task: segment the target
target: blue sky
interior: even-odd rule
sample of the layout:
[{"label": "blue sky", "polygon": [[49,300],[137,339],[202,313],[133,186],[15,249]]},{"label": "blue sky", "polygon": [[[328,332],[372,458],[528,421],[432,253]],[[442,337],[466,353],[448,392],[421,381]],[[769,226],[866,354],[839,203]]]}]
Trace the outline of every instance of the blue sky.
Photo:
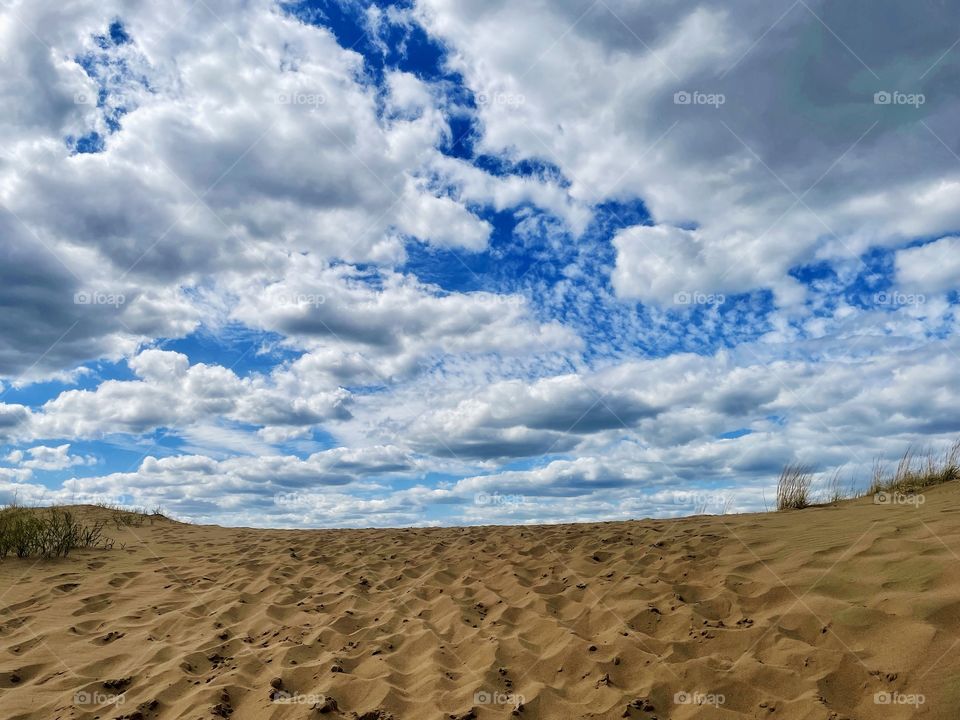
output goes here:
[{"label": "blue sky", "polygon": [[[681,515],[703,507],[763,510],[782,464],[798,461],[863,484],[875,457],[893,458],[911,444],[939,448],[957,436],[960,177],[955,10],[925,5],[903,27],[895,2],[809,2],[785,10],[746,0],[648,5],[610,1],[528,6],[483,2],[174,2],[164,10],[79,1],[68,17],[46,2],[7,3],[0,14],[11,69],[1,82],[5,147],[0,184],[0,500],[121,502],[162,507],[178,517],[226,524],[347,526],[551,522]],[[868,8],[878,20],[868,29],[858,19]]]}]

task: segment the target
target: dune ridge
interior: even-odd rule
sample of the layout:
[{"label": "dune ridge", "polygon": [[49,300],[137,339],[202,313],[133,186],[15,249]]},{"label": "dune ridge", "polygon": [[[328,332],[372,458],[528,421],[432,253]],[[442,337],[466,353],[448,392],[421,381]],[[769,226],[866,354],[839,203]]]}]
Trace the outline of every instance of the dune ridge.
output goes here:
[{"label": "dune ridge", "polygon": [[[260,530],[187,525],[167,520],[115,530],[116,548],[83,550],[56,560],[6,558],[0,565],[0,717],[9,719],[300,718],[426,719],[567,718],[768,718],[806,720],[956,718],[960,709],[960,484],[951,483],[925,491],[922,501],[876,504],[869,498],[793,512],[572,525],[369,530]],[[77,508],[92,518],[102,510]]]}]

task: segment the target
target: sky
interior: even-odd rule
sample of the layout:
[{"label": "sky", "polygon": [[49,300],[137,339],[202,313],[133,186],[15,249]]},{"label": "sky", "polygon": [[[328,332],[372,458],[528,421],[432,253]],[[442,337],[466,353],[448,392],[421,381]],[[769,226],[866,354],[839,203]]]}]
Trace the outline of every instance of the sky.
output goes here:
[{"label": "sky", "polygon": [[960,36],[960,6],[941,0],[697,0],[456,0],[381,2],[243,0],[92,1],[2,0],[0,18],[0,502],[103,502],[148,507],[190,521],[253,526],[363,527],[592,521],[768,509],[782,465],[804,462],[822,485],[837,472],[848,486],[865,486],[875,459],[890,461],[910,446],[937,450],[960,436]]}]

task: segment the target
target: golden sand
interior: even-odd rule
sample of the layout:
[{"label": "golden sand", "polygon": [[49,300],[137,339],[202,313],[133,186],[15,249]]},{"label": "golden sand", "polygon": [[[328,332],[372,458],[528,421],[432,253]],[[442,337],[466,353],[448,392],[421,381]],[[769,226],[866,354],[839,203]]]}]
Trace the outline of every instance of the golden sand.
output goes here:
[{"label": "golden sand", "polygon": [[7,559],[0,563],[0,718],[341,718],[435,720],[454,718],[599,718],[836,720],[960,718],[960,487],[952,484],[929,490],[922,505],[877,505],[867,499],[795,512],[576,525],[390,530],[258,530],[186,525],[167,520],[110,532],[127,545],[107,551],[78,551],[61,560]]}]

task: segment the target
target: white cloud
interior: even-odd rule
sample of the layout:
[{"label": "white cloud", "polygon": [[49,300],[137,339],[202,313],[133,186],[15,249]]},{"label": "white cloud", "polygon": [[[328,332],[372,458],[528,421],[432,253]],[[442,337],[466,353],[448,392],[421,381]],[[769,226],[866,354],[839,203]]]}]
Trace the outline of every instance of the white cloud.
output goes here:
[{"label": "white cloud", "polygon": [[71,455],[69,451],[70,447],[69,442],[58,446],[37,446],[11,452],[2,460],[13,467],[0,467],[0,481],[6,481],[16,483],[27,483],[33,478],[36,471],[59,471],[78,466],[91,466],[96,464],[97,460],[92,456]]},{"label": "white cloud", "polygon": [[[422,0],[411,8],[367,8],[364,21],[382,51],[383,28],[420,22],[445,44],[447,71],[461,72],[471,93],[388,67],[380,84],[360,53],[341,47],[331,32],[288,16],[272,1],[145,4],[8,2],[0,14],[0,39],[10,71],[0,77],[4,144],[0,169],[0,376],[12,390],[39,378],[88,381],[60,392],[48,385],[30,408],[18,394],[0,404],[1,496],[18,490],[32,498],[129,497],[194,518],[261,524],[341,524],[566,520],[681,512],[668,494],[707,482],[731,488],[738,508],[756,509],[780,464],[797,457],[827,469],[852,460],[853,471],[922,439],[940,444],[957,431],[957,314],[944,295],[960,286],[960,243],[950,233],[960,224],[960,169],[947,147],[956,146],[958,101],[949,86],[960,56],[947,53],[958,11],[930,5],[911,10],[911,22],[862,24],[862,17],[900,17],[894,1],[798,4],[789,10],[747,2],[551,3]],[[162,349],[160,342],[200,330],[217,342],[238,331],[274,347],[284,361],[243,369]],[[846,283],[886,280],[857,259],[874,247],[895,248],[896,287],[932,295],[921,306],[865,308],[839,295]],[[135,446],[163,427],[175,449],[130,471],[97,476],[70,443],[103,438]],[[759,289],[772,290],[779,313],[751,307],[734,316],[712,308],[698,326],[673,320],[672,304]],[[464,260],[449,287],[484,286],[466,255],[483,252],[517,292],[450,290],[416,276],[417,262]],[[474,120],[471,140],[490,163],[528,161],[525,172],[500,176],[437,149],[454,139],[451,117]],[[476,207],[515,212],[514,241],[531,251],[530,268],[511,275],[509,247]],[[920,108],[873,104],[873,92],[889,85],[928,94]],[[823,262],[837,275],[814,289],[789,275],[797,265]],[[52,492],[30,481],[34,472],[74,468],[78,477]],[[640,200],[651,212],[650,226],[626,222],[609,202]],[[120,16],[134,42],[104,49],[93,39]],[[134,376],[102,381],[84,363],[123,359]],[[527,498],[506,508],[474,503],[475,492],[515,493]],[[74,155],[77,137],[100,134],[103,152]],[[661,327],[698,353],[681,353],[658,333]],[[406,264],[410,235],[429,246]],[[537,276],[542,252],[564,260]],[[751,339],[723,352],[731,328]],[[574,316],[593,326],[583,340],[568,322]],[[275,501],[277,492],[297,494],[292,506]]]},{"label": "white cloud", "polygon": [[[685,236],[668,227],[664,232],[677,247],[662,254],[672,273],[706,293],[772,288],[784,305],[796,304],[796,287],[787,274],[793,265],[825,258],[849,260],[873,245],[894,246],[909,238],[951,231],[960,223],[960,168],[948,148],[956,145],[956,97],[945,89],[959,59],[944,52],[954,43],[941,7],[918,8],[907,28],[895,21],[901,10],[895,2],[833,4],[822,1],[785,8],[748,2],[590,3],[523,5],[504,3],[421,0],[417,16],[450,46],[453,64],[477,93],[522,96],[523,103],[489,103],[481,106],[483,151],[538,157],[557,164],[571,181],[570,194],[578,203],[594,204],[610,197],[643,199],[657,225],[699,227]],[[639,266],[638,247],[627,235],[620,246],[618,285],[633,297],[660,300],[673,293],[642,291],[625,276]],[[920,107],[874,104],[874,92],[896,90],[926,94]],[[723,104],[676,102],[675,93],[723,95]],[[882,20],[868,28],[860,20],[864,12]]]},{"label": "white cloud", "polygon": [[128,381],[112,380],[103,382],[94,390],[67,390],[45,404],[31,419],[31,432],[37,437],[99,438],[112,433],[143,434],[162,427],[185,429],[221,418],[263,426],[312,425],[344,414],[350,393],[335,386],[318,389],[307,398],[294,398],[281,394],[269,377],[257,376],[242,378],[223,366],[198,363],[191,366],[183,354],[153,349],[146,350],[130,360],[130,366],[141,379]]},{"label": "white cloud", "polygon": [[698,231],[662,226],[634,226],[621,231],[612,239],[617,252],[616,266],[610,278],[619,297],[638,299],[648,303],[671,304],[689,304],[690,298],[705,295],[719,297],[725,292],[734,292],[749,285],[753,271],[744,264],[727,264],[732,252],[721,243],[711,242]]},{"label": "white cloud", "polygon": [[282,333],[290,343],[328,357],[335,348],[339,357],[351,354],[359,372],[388,377],[410,373],[417,363],[434,354],[495,351],[513,353],[577,347],[580,342],[574,333],[554,322],[538,323],[524,298],[486,293],[449,293],[419,282],[415,277],[387,271],[371,272],[344,265],[331,266],[311,258],[292,258],[284,279],[264,288],[239,278],[229,290],[239,299],[231,315],[251,327]]},{"label": "white cloud", "polygon": [[895,257],[896,280],[901,286],[914,292],[931,294],[960,289],[960,238],[951,236],[920,246],[898,251]]},{"label": "white cloud", "polygon": [[[264,287],[283,268],[291,251],[356,262],[391,264],[404,258],[403,234],[470,252],[484,248],[491,228],[452,196],[437,197],[419,178],[440,154],[434,147],[449,129],[424,86],[408,76],[396,75],[390,102],[399,109],[422,108],[420,117],[379,118],[375,89],[360,81],[361,56],[340,47],[329,31],[301,23],[265,0],[212,11],[184,0],[158,9],[112,3],[75,3],[69,13],[50,13],[39,3],[14,3],[7,8],[3,25],[5,52],[23,67],[0,80],[0,97],[17,97],[18,114],[7,115],[5,160],[0,169],[0,199],[11,214],[3,219],[0,305],[15,305],[32,295],[32,316],[8,315],[0,323],[0,373],[29,369],[36,376],[100,357],[118,358],[152,337],[180,337],[210,319],[194,292],[205,280],[239,273]],[[102,51],[92,38],[120,16],[134,42]],[[105,103],[96,106],[98,87],[68,58],[87,55],[104,65]],[[97,130],[106,141],[103,153],[73,155],[64,138]],[[76,306],[73,295],[84,291],[125,296],[123,304]],[[120,130],[110,135],[105,123],[111,108],[124,107]],[[36,267],[34,278],[24,277],[24,267]]]}]

